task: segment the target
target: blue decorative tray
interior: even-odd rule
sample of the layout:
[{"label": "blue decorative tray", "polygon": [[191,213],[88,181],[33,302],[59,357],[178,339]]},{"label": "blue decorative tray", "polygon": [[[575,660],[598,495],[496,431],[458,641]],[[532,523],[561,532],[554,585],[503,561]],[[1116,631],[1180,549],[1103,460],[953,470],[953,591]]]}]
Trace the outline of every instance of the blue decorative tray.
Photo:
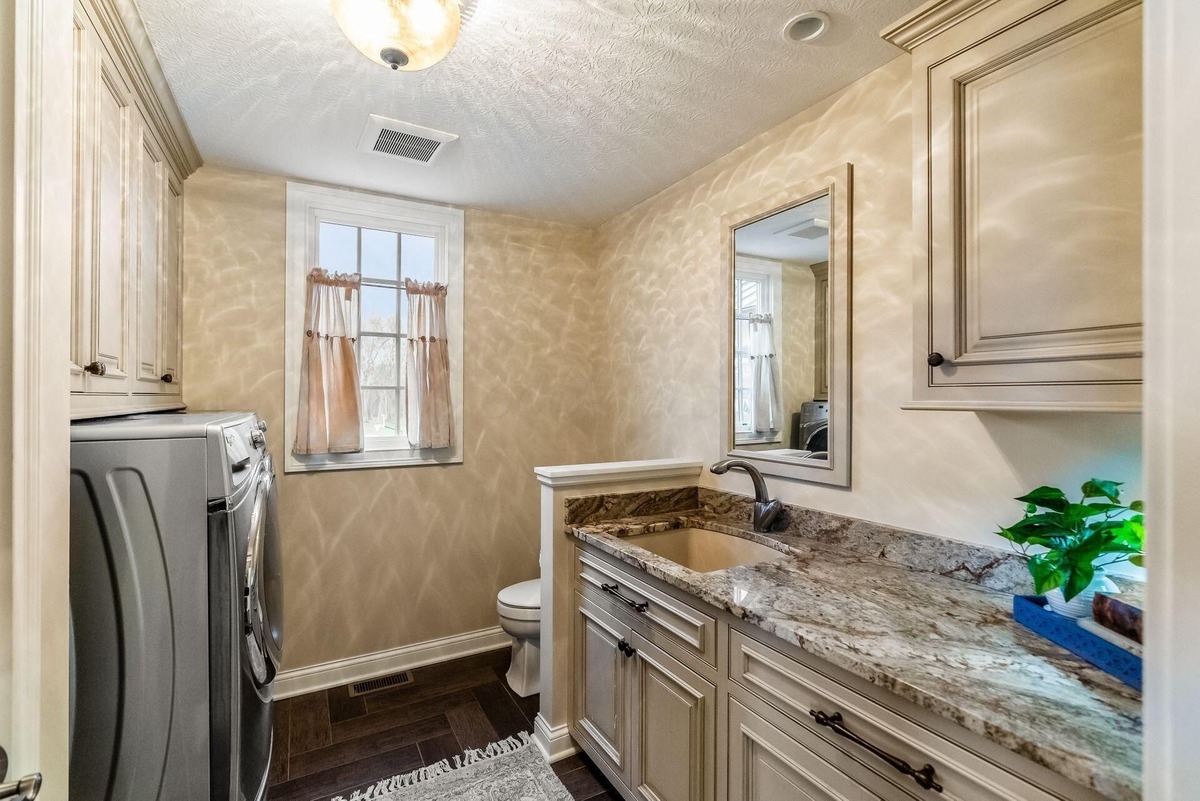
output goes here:
[{"label": "blue decorative tray", "polygon": [[1142,658],[1123,649],[1080,627],[1075,620],[1061,616],[1045,608],[1046,601],[1040,596],[1016,595],[1013,600],[1013,619],[1036,633],[1068,650],[1100,669],[1140,692],[1142,688]]}]

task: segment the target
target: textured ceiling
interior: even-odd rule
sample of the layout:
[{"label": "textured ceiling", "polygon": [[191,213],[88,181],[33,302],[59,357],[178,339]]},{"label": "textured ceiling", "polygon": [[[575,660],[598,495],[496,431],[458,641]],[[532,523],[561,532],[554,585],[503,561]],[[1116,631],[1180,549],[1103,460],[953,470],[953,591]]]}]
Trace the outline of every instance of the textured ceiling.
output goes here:
[{"label": "textured ceiling", "polygon": [[[806,45],[783,41],[783,23],[809,6],[786,0],[477,0],[455,48],[444,61],[423,72],[397,74],[366,59],[343,37],[324,0],[138,0],[149,33],[190,131],[206,161],[442,202],[590,225],[602,223],[900,54],[877,36],[879,30],[919,4],[916,0],[820,0],[833,23],[824,38]],[[431,165],[410,164],[355,150],[370,112],[460,135]]]}]

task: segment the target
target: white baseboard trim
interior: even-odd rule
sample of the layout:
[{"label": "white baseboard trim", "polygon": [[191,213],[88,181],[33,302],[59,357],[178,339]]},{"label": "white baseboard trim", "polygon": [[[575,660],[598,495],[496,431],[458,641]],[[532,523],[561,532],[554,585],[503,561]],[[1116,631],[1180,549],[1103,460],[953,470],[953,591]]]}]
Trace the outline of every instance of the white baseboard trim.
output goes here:
[{"label": "white baseboard trim", "polygon": [[540,712],[535,718],[534,729],[532,739],[547,761],[552,763],[573,755],[579,752],[579,748],[569,734],[567,726],[551,727]]},{"label": "white baseboard trim", "polygon": [[280,672],[276,679],[274,697],[287,698],[428,665],[501,648],[511,643],[511,638],[497,626],[378,652]]}]

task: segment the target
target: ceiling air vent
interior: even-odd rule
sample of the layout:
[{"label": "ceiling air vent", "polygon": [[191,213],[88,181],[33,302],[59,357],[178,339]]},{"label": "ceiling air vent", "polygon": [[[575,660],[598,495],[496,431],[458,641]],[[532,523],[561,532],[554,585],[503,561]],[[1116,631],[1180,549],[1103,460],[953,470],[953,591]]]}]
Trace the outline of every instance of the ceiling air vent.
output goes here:
[{"label": "ceiling air vent", "polygon": [[776,235],[813,240],[829,234],[829,220],[813,218],[777,231]]},{"label": "ceiling air vent", "polygon": [[445,144],[458,138],[457,135],[431,129],[374,114],[371,114],[358,146],[359,151],[386,155],[396,158],[428,163],[432,162]]}]

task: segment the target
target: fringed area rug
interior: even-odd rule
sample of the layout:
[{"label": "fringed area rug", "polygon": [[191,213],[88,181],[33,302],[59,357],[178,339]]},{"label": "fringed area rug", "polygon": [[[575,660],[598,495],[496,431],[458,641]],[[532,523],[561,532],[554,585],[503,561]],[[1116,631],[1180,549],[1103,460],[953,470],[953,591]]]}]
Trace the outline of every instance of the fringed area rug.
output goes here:
[{"label": "fringed area rug", "polygon": [[445,760],[410,773],[382,780],[368,788],[353,792],[348,798],[340,795],[329,801],[571,801],[571,796],[549,767],[526,733],[522,733],[519,739],[511,737],[482,749],[475,749],[451,760]]}]

